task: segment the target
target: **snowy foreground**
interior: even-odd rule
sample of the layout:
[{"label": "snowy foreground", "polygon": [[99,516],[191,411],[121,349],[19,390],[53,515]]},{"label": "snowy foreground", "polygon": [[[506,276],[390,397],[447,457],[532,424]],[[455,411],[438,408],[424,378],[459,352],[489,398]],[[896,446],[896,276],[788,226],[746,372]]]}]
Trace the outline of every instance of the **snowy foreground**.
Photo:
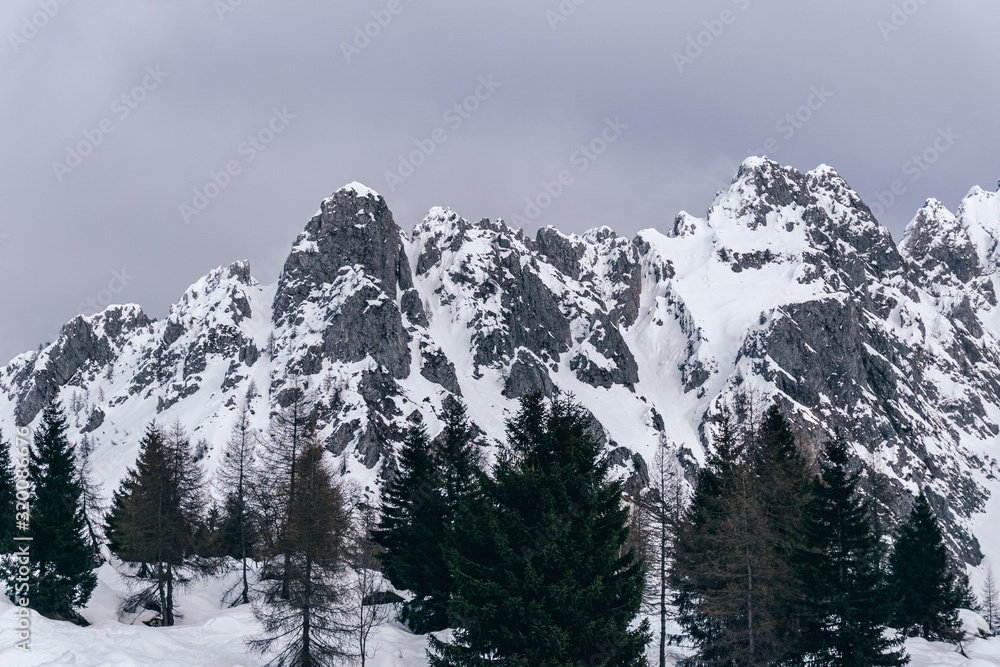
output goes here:
[{"label": "snowy foreground", "polygon": [[[100,667],[227,667],[264,665],[264,661],[247,653],[243,644],[244,637],[254,635],[257,625],[249,608],[220,609],[218,601],[226,587],[225,580],[213,579],[198,583],[180,597],[180,608],[184,616],[179,625],[169,628],[146,627],[137,619],[118,620],[116,610],[121,585],[113,568],[106,564],[99,570],[99,584],[84,615],[93,625],[86,628],[49,620],[31,613],[31,650],[28,654],[16,648],[14,607],[5,596],[0,595],[0,664],[4,667],[36,667],[50,665],[70,665]],[[1000,667],[1000,642],[999,638],[972,639],[964,646],[969,658],[962,657],[954,646],[911,639],[905,644],[914,667]],[[412,635],[397,623],[391,622],[376,631],[375,642],[380,646],[375,658],[367,663],[371,667],[426,667],[426,637]],[[983,621],[969,611],[963,617],[967,631],[973,632]]]}]

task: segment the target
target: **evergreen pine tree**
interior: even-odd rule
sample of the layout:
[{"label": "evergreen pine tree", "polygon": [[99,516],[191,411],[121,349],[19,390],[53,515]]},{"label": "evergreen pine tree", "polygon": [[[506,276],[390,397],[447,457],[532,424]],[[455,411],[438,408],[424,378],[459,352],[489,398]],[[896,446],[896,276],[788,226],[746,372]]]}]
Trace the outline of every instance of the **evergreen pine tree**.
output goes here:
[{"label": "evergreen pine tree", "polygon": [[203,475],[193,460],[188,441],[178,423],[173,426],[169,434],[165,434],[154,424],[150,424],[140,444],[140,453],[134,469],[130,469],[114,497],[106,525],[110,544],[120,558],[133,566],[121,574],[132,589],[119,606],[122,613],[132,613],[142,608],[156,609],[161,615],[161,624],[169,626],[174,624],[176,617],[175,589],[191,582],[191,569],[199,569],[192,559],[204,501],[202,493]]},{"label": "evergreen pine tree", "polygon": [[530,665],[540,667],[571,665],[613,665],[627,667],[645,665],[644,648],[649,640],[648,620],[635,629],[628,629],[640,608],[644,584],[641,564],[632,551],[623,549],[628,539],[628,511],[622,505],[622,483],[607,481],[608,465],[589,429],[589,420],[577,405],[555,400],[547,410],[538,394],[523,398],[520,412],[508,422],[508,445],[497,460],[492,481],[482,475],[483,496],[460,507],[460,543],[450,554],[457,585],[449,614],[458,628],[449,644],[431,637],[431,665]]},{"label": "evergreen pine tree", "polygon": [[254,606],[254,614],[263,627],[263,636],[248,642],[253,652],[273,656],[268,664],[275,666],[317,667],[346,661],[356,656],[351,645],[354,626],[349,607],[350,597],[345,569],[346,543],[350,529],[350,521],[340,489],[335,484],[323,461],[324,449],[315,439],[305,443],[296,463],[295,489],[288,490],[289,503],[286,530],[287,578],[264,581],[265,590]]},{"label": "evergreen pine tree", "polygon": [[33,486],[30,517],[31,548],[36,580],[31,605],[40,613],[53,618],[70,619],[85,623],[74,610],[85,605],[96,585],[96,576],[92,571],[92,552],[85,536],[86,524],[81,504],[82,490],[78,482],[73,449],[66,437],[66,421],[59,404],[51,403],[43,411],[41,422],[35,434],[34,451],[28,469]]},{"label": "evergreen pine tree", "polygon": [[381,513],[378,526],[373,532],[373,539],[383,550],[379,557],[385,577],[398,589],[410,591],[415,596],[402,605],[400,619],[418,634],[448,626],[444,606],[445,600],[436,599],[434,582],[441,579],[441,567],[448,567],[442,560],[442,545],[445,538],[444,515],[444,501],[439,491],[442,486],[439,469],[435,464],[426,430],[422,425],[415,425],[408,430],[399,454],[399,469],[383,489]]},{"label": "evergreen pine tree", "polygon": [[11,458],[11,448],[9,443],[0,436],[0,554],[8,553],[14,549],[15,521],[17,508],[16,490],[13,464]]},{"label": "evergreen pine tree", "polygon": [[939,525],[923,492],[917,498],[906,522],[901,526],[890,559],[891,580],[897,603],[893,624],[912,636],[918,634],[928,640],[958,641],[963,637],[957,611],[960,601],[960,596]]},{"label": "evergreen pine tree", "polygon": [[805,530],[806,540],[801,559],[804,589],[811,613],[807,614],[801,648],[809,664],[837,667],[865,667],[902,665],[909,661],[899,647],[901,640],[885,639],[884,632],[892,614],[891,598],[882,564],[884,553],[869,501],[863,500],[859,492],[860,474],[851,470],[847,445],[840,436],[827,444],[819,479],[815,480],[806,512]]},{"label": "evergreen pine tree", "polygon": [[461,508],[475,502],[478,496],[477,475],[480,471],[478,456],[464,406],[457,400],[446,401],[443,413],[444,428],[434,442],[433,458],[437,471],[436,478],[439,486],[435,495],[441,499],[424,506],[421,512],[440,512],[440,516],[430,515],[424,520],[434,527],[440,526],[440,538],[434,546],[426,572],[428,579],[424,583],[429,593],[425,597],[427,614],[423,628],[427,631],[441,630],[448,626],[447,606],[455,591],[454,579],[448,563],[448,554],[459,545],[457,530]]}]

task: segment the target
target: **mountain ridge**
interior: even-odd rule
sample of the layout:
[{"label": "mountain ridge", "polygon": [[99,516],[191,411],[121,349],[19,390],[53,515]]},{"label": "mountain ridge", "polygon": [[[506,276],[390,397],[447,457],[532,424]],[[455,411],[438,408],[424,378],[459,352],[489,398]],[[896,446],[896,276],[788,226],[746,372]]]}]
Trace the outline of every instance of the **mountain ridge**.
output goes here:
[{"label": "mountain ridge", "polygon": [[258,429],[299,382],[315,393],[320,436],[342,471],[373,493],[394,468],[394,446],[409,423],[422,420],[435,433],[444,403],[460,396],[487,442],[503,436],[503,415],[528,391],[571,392],[594,416],[618,474],[633,487],[644,484],[646,462],[661,434],[673,441],[689,462],[703,460],[708,413],[724,404],[741,409],[738,397],[748,390],[779,402],[804,446],[814,451],[838,427],[858,443],[856,455],[877,465],[893,484],[892,512],[908,511],[907,493],[923,488],[942,517],[953,550],[972,566],[984,556],[976,527],[996,490],[1000,401],[1000,316],[995,297],[1000,259],[1000,195],[973,187],[954,215],[933,199],[918,211],[899,245],[834,169],[824,165],[803,174],[763,158],[749,158],[701,219],[681,211],[665,232],[646,228],[628,240],[605,225],[577,235],[542,227],[533,239],[499,221],[469,222],[448,208],[434,207],[407,235],[395,221],[384,197],[355,182],[328,196],[294,242],[278,281],[265,286],[252,277],[246,260],[217,268],[189,288],[163,321],[153,321],[133,304],[71,319],[52,345],[17,356],[0,371],[0,425],[32,425],[45,402],[57,397],[70,407],[71,435],[95,441],[95,472],[109,495],[133,457],[147,421],[180,419],[204,445],[206,466],[213,470],[240,399],[248,395]]}]

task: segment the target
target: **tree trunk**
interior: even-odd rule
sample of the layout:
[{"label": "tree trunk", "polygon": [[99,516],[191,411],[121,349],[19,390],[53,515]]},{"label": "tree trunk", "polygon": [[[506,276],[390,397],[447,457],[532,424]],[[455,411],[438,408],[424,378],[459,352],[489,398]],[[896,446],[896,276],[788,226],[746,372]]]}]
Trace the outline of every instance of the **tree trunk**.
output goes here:
[{"label": "tree trunk", "polygon": [[659,603],[660,625],[659,658],[659,667],[665,667],[665,639],[666,617],[666,559],[667,541],[665,516],[661,516],[661,533],[660,556],[659,587],[660,598]]},{"label": "tree trunk", "polygon": [[312,559],[307,554],[305,564],[305,572],[303,597],[302,656],[302,663],[303,667],[310,667],[312,664],[310,653],[310,639],[311,583],[311,573]]},{"label": "tree trunk", "polygon": [[173,605],[173,580],[172,565],[168,563],[166,570],[166,605],[163,617],[165,626],[170,626],[174,625]]}]

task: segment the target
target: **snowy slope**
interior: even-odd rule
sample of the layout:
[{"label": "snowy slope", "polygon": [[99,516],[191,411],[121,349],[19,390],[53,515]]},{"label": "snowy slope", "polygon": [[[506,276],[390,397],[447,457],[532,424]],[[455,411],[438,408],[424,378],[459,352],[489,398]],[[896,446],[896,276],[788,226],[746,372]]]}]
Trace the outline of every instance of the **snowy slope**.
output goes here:
[{"label": "snowy slope", "polygon": [[[59,665],[75,665],[79,667],[258,667],[267,661],[246,651],[244,641],[260,630],[249,607],[221,608],[217,602],[229,583],[224,579],[214,579],[197,583],[178,600],[185,617],[176,626],[168,628],[147,627],[138,620],[118,620],[116,611],[121,585],[109,564],[99,569],[99,585],[83,614],[93,625],[83,628],[64,622],[51,621],[35,614],[31,617],[30,653],[14,648],[14,607],[5,596],[0,596],[0,635],[8,639],[0,644],[0,663],[6,667],[47,667]],[[955,646],[916,638],[907,640],[905,647],[913,667],[995,667],[1000,665],[1000,638],[970,639],[964,646],[968,659],[958,653]],[[376,649],[375,656],[366,663],[371,667],[426,667],[426,636],[413,635],[393,620],[373,631],[372,644]],[[962,611],[966,627],[972,637],[984,621],[971,612]],[[669,647],[668,664],[672,665],[686,652],[681,648]],[[656,646],[650,645],[646,651],[651,664],[655,664]]]}]

